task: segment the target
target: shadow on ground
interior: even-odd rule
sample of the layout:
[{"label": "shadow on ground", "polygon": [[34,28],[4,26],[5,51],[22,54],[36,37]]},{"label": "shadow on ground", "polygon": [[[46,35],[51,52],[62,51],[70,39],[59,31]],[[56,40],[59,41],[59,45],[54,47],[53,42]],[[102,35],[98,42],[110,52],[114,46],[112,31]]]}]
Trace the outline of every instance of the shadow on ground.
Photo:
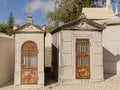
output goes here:
[{"label": "shadow on ground", "polygon": [[12,80],[14,79],[10,80],[1,85],[0,88],[6,87],[10,86],[14,84],[14,80]]},{"label": "shadow on ground", "polygon": [[[51,73],[51,68],[50,67],[46,67],[45,70],[45,86],[48,86],[53,84],[57,82],[57,80],[55,80]],[[11,80],[7,82],[0,86],[0,88],[8,87],[9,86],[14,85],[14,80]]]},{"label": "shadow on ground", "polygon": [[[51,68],[50,67],[46,67],[48,68],[45,68],[45,86],[48,86],[53,85],[53,84],[58,82],[53,76],[51,72]],[[14,85],[14,80],[11,80],[5,83],[1,86],[0,87],[1,88],[8,87]],[[107,79],[115,75],[116,74],[110,74],[104,73],[104,78]]]}]

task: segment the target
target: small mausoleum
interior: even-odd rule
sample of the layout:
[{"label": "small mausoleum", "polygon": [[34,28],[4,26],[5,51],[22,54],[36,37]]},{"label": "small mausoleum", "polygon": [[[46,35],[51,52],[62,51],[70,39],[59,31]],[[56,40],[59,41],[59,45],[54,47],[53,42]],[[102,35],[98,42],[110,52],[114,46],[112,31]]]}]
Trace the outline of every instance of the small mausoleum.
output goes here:
[{"label": "small mausoleum", "polygon": [[15,86],[24,85],[33,85],[40,86],[38,87],[44,86],[44,46],[45,36],[45,32],[40,26],[33,24],[32,17],[32,15],[29,15],[28,18],[28,20],[26,24],[22,26],[15,30],[15,72],[14,76],[15,74],[14,82]]},{"label": "small mausoleum", "polygon": [[102,81],[104,80],[103,67],[103,56],[102,37],[102,32],[105,28],[104,26],[93,21],[89,19],[85,18],[85,17],[83,14],[78,20],[62,25],[52,31],[51,30],[52,37],[53,35],[52,50],[52,72],[54,76],[55,76],[59,83],[64,84],[78,84],[82,82],[93,82]]}]

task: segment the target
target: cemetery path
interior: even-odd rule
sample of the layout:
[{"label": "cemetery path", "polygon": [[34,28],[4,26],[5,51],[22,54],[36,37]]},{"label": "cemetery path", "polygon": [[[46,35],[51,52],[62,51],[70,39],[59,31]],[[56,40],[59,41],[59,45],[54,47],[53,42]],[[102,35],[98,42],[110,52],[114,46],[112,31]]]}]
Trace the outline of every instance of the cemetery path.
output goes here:
[{"label": "cemetery path", "polygon": [[10,85],[0,88],[0,90],[120,90],[120,75],[115,75],[107,79],[103,82],[91,83],[82,83],[79,85],[65,85],[67,86],[63,85],[59,85],[58,83],[54,83],[50,85],[48,85],[43,88],[36,88],[32,87],[34,88],[30,88],[28,87],[23,89],[19,88],[15,88],[13,84],[11,85]]}]

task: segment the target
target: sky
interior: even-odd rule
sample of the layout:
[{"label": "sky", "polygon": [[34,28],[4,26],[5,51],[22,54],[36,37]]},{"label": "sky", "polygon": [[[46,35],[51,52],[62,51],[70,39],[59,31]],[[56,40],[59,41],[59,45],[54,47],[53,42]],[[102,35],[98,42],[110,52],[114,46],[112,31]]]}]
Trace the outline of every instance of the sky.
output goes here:
[{"label": "sky", "polygon": [[[12,12],[15,20],[15,23],[21,25],[25,24],[27,20],[28,12],[28,7],[31,7],[32,9],[32,10],[31,13],[32,11],[33,21],[34,23],[39,25],[43,25],[47,24],[47,20],[45,16],[45,14],[49,11],[53,11],[54,9],[54,1],[56,0],[0,0],[0,23],[7,23],[8,18],[10,14],[10,12]],[[116,2],[112,3],[114,11],[115,11],[115,3],[116,3],[120,0],[116,0],[114,1]],[[119,7],[120,9],[120,4]]]},{"label": "sky", "polygon": [[33,22],[39,25],[43,25],[47,23],[47,19],[45,18],[45,14],[49,11],[53,11],[54,9],[54,0],[0,0],[0,23],[6,23],[8,20],[8,18],[10,14],[11,11],[13,15],[16,23],[22,25],[26,23],[28,15],[28,7],[31,7],[32,9]]}]

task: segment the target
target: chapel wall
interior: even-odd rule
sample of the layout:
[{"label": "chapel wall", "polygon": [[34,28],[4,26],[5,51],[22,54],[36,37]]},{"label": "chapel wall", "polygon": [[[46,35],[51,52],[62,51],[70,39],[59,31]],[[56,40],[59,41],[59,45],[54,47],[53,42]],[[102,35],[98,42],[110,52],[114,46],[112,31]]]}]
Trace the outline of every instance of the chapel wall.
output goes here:
[{"label": "chapel wall", "polygon": [[46,33],[45,40],[45,67],[51,67],[51,57],[52,53],[51,52],[52,46],[51,48],[52,36],[50,33]]},{"label": "chapel wall", "polygon": [[106,26],[108,27],[104,30],[103,35],[103,53],[104,67],[104,73],[107,74],[113,74],[120,73],[120,25],[115,25],[111,26]]},{"label": "chapel wall", "polygon": [[[66,30],[62,31],[61,44],[61,58],[59,64],[60,64],[59,71],[60,78],[59,78],[62,83],[80,83],[83,80],[79,81],[76,78],[76,67],[75,50],[75,40],[78,38],[83,39],[81,38],[85,39],[89,39],[90,41],[90,80],[87,81],[100,81],[104,80],[103,69],[103,56],[102,39],[102,32],[96,31],[73,31],[69,30],[65,31]],[[71,82],[70,81],[71,79]]]},{"label": "chapel wall", "polygon": [[15,80],[14,78],[15,85],[20,85],[21,83],[21,47],[25,42],[30,40],[31,41],[35,42],[37,44],[38,52],[38,78],[41,78],[39,79],[38,80],[38,84],[42,86],[44,86],[44,34],[42,33],[40,34],[39,32],[38,34],[36,33],[34,34],[16,34],[15,37],[16,38],[15,41],[16,48],[15,53],[16,53],[15,58]]}]

